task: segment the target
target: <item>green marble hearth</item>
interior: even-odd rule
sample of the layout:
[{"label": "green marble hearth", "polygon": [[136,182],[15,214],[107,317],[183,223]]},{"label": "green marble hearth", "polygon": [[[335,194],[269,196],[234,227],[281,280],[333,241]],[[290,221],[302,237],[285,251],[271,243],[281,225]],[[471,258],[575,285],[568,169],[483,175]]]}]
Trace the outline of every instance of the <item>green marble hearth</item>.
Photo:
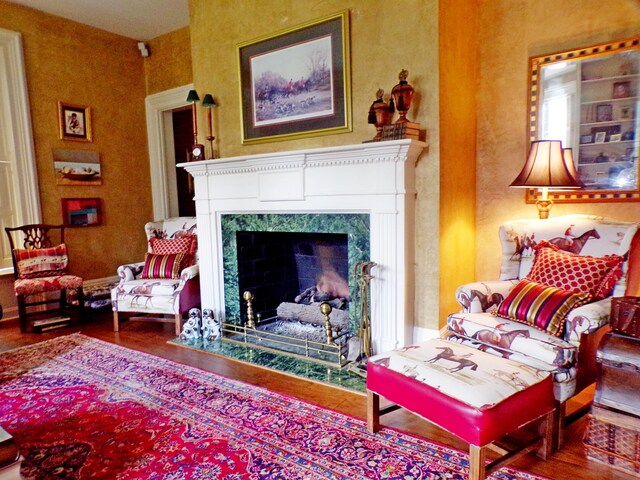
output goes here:
[{"label": "green marble hearth", "polygon": [[202,340],[188,342],[177,338],[168,342],[180,346],[195,349],[278,371],[290,375],[332,386],[346,389],[352,391],[362,393],[366,393],[365,378],[349,370],[347,365],[343,368],[331,367],[308,360],[301,359],[282,354],[262,350],[248,346],[233,343],[219,339],[204,346]]}]

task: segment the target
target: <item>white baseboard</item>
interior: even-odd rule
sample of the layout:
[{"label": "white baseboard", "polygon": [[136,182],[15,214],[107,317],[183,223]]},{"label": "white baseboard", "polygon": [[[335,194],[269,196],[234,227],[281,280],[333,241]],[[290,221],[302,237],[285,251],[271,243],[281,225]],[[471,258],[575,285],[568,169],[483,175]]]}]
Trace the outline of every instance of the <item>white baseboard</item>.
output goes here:
[{"label": "white baseboard", "polygon": [[10,307],[3,307],[3,316],[0,320],[0,322],[6,321],[13,320],[18,318],[18,310],[17,306],[14,306]]},{"label": "white baseboard", "polygon": [[433,338],[440,338],[440,332],[439,330],[422,327],[415,327],[414,325],[413,332],[413,343],[418,343],[423,342],[429,340]]}]

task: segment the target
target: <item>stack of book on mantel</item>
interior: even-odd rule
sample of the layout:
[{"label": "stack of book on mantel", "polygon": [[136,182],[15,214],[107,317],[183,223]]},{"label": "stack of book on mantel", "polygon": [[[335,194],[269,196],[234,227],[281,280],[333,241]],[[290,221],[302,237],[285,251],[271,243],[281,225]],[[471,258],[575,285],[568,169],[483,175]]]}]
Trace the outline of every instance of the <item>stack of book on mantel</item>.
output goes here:
[{"label": "stack of book on mantel", "polygon": [[19,454],[19,451],[16,443],[12,436],[0,427],[0,480],[17,480],[22,478],[20,475],[20,466],[22,459]]},{"label": "stack of book on mantel", "polygon": [[383,126],[382,136],[382,140],[412,139],[420,140],[420,124],[413,122],[406,122],[404,123],[396,123]]}]

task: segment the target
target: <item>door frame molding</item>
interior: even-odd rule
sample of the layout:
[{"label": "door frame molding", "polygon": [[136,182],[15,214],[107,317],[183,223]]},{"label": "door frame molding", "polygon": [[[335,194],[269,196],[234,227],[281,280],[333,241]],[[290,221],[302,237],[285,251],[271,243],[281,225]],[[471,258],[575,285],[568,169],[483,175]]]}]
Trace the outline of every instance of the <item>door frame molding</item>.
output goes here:
[{"label": "door frame molding", "polygon": [[186,100],[189,90],[194,89],[193,84],[189,84],[147,96],[145,102],[151,182],[154,221],[169,218],[171,209],[170,201],[170,190],[167,157],[173,158],[173,152],[169,152],[167,146],[167,126],[164,118],[165,112],[190,105]]}]

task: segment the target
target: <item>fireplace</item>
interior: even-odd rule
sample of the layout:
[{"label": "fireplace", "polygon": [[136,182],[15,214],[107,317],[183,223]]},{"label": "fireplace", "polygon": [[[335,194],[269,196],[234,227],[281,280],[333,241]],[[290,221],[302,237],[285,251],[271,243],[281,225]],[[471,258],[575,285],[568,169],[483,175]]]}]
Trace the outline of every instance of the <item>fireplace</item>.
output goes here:
[{"label": "fireplace", "polygon": [[[345,146],[260,154],[180,164],[194,177],[196,210],[198,225],[202,308],[211,309],[218,318],[227,319],[241,311],[241,290],[246,281],[240,277],[237,264],[237,241],[239,232],[265,232],[307,234],[346,235],[348,256],[346,269],[351,297],[354,288],[351,270],[356,261],[372,261],[376,263],[371,284],[371,323],[373,352],[377,352],[405,345],[413,341],[414,307],[413,254],[415,187],[414,164],[426,144],[413,140],[397,140]],[[353,305],[349,305],[351,328],[358,315]],[[265,311],[275,308],[268,300],[262,299]]]}]

